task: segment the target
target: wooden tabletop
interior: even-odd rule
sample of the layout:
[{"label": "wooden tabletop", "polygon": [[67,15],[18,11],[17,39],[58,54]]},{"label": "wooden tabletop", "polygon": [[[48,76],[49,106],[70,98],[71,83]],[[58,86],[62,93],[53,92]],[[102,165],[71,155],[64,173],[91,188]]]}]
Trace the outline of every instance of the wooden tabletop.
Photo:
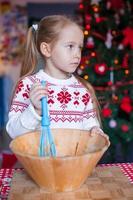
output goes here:
[{"label": "wooden tabletop", "polygon": [[[40,189],[26,174],[23,169],[0,169],[0,200],[24,200],[35,200],[33,199],[40,200],[68,200],[109,200],[113,199],[114,200],[133,200],[133,163],[119,163],[115,164],[106,164],[98,165],[92,176],[88,178],[85,184],[79,189],[73,192],[62,193],[58,193],[52,194]],[[21,194],[21,199],[20,197]]]},{"label": "wooden tabletop", "polygon": [[81,187],[77,190],[70,192],[54,193],[48,192],[43,189],[40,189],[31,179],[25,172],[26,171],[17,171],[15,172],[12,180],[12,184],[8,200],[62,200],[114,200],[133,200],[133,185],[125,175],[119,166],[108,166],[108,167],[103,165],[102,167],[97,166],[93,173]]}]

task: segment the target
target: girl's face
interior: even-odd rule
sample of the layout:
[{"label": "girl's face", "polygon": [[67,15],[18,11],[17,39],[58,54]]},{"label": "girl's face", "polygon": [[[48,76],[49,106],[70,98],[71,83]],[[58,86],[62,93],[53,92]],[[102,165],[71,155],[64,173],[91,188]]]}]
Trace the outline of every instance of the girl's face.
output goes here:
[{"label": "girl's face", "polygon": [[81,59],[81,53],[83,45],[83,40],[84,38],[82,30],[77,26],[75,25],[69,25],[65,27],[61,31],[58,39],[55,43],[51,49],[50,56],[46,61],[45,71],[56,78],[58,78],[62,79],[68,77],[69,72],[70,73],[72,73],[75,71],[79,64]]}]

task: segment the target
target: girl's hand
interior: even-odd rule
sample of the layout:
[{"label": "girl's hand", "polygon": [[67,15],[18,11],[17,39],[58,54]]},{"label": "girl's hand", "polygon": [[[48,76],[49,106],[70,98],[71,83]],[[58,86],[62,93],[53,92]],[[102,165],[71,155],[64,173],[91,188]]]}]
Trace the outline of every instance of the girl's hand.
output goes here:
[{"label": "girl's hand", "polygon": [[90,131],[91,135],[95,134],[99,134],[103,136],[103,138],[104,136],[106,140],[109,141],[109,136],[103,132],[103,130],[97,126],[93,126],[95,127],[92,127]]},{"label": "girl's hand", "polygon": [[41,115],[41,100],[43,97],[48,95],[48,89],[47,84],[45,87],[40,84],[42,83],[35,83],[31,88],[29,95],[30,97],[31,102],[35,109],[38,114]]}]

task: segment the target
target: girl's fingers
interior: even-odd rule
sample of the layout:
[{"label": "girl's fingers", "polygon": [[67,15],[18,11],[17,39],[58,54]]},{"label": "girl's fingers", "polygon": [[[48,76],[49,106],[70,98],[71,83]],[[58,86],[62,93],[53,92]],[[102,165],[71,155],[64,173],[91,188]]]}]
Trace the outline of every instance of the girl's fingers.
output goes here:
[{"label": "girl's fingers", "polygon": [[32,85],[30,91],[29,95],[30,97],[31,102],[33,105],[36,111],[37,110],[38,112],[38,109],[40,113],[41,109],[41,99],[46,96],[48,96],[48,86],[46,85],[47,86],[42,86],[41,83],[36,83]]},{"label": "girl's fingers", "polygon": [[48,95],[48,90],[47,90],[44,88],[36,88],[32,90],[31,89],[30,94],[41,93]]},{"label": "girl's fingers", "polygon": [[43,94],[45,95],[43,96],[48,95],[48,91],[47,87],[42,87],[40,84],[36,83],[38,84],[34,84],[31,88],[30,93],[30,97],[31,97],[35,95],[42,94]]},{"label": "girl's fingers", "polygon": [[90,130],[91,136],[92,136],[96,134],[100,134],[101,135],[108,141],[109,141],[109,136],[103,132],[103,130],[98,127],[94,127]]},{"label": "girl's fingers", "polygon": [[105,138],[108,143],[110,143],[109,140],[109,136],[107,134],[103,133],[99,133],[101,132],[97,133],[99,134]]},{"label": "girl's fingers", "polygon": [[44,96],[44,94],[40,94],[42,93],[35,95],[33,98],[35,102],[39,102],[39,104],[41,100]]},{"label": "girl's fingers", "polygon": [[38,90],[44,90],[48,91],[48,86],[46,85],[45,87],[43,86],[39,83],[34,83],[36,84],[32,85],[30,90],[31,92],[34,91],[34,92]]},{"label": "girl's fingers", "polygon": [[45,96],[47,96],[47,93],[45,93],[42,91],[37,91],[36,93],[30,94],[30,98],[32,103],[35,107],[40,108],[40,107],[41,103],[40,105],[41,99]]},{"label": "girl's fingers", "polygon": [[38,89],[40,90],[35,90],[34,92],[34,90],[30,92],[30,96],[36,96],[40,95],[47,96],[48,95],[48,91],[44,89]]},{"label": "girl's fingers", "polygon": [[31,88],[30,93],[29,92],[30,99],[32,103],[35,108],[40,110],[41,108],[41,99],[46,96],[48,95],[48,90],[47,86],[45,87],[44,87],[39,83],[34,84]]}]

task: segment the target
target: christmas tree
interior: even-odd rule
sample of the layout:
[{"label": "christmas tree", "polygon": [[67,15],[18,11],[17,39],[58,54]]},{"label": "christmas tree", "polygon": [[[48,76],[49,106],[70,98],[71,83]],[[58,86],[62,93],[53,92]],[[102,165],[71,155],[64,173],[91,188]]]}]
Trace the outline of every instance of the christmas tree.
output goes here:
[{"label": "christmas tree", "polygon": [[[77,71],[78,74],[86,80],[90,82],[94,87],[99,101],[101,105],[102,120],[103,128],[104,132],[108,134],[110,138],[111,143],[106,160],[108,162],[127,161],[126,158],[129,146],[133,143],[133,96],[133,88],[132,90],[133,82],[133,4],[132,0],[82,0],[79,5],[78,11],[78,15],[82,25],[84,29],[85,40],[82,58],[81,63]],[[118,154],[117,149],[118,147],[121,152],[122,158],[120,161],[115,154]]]}]

